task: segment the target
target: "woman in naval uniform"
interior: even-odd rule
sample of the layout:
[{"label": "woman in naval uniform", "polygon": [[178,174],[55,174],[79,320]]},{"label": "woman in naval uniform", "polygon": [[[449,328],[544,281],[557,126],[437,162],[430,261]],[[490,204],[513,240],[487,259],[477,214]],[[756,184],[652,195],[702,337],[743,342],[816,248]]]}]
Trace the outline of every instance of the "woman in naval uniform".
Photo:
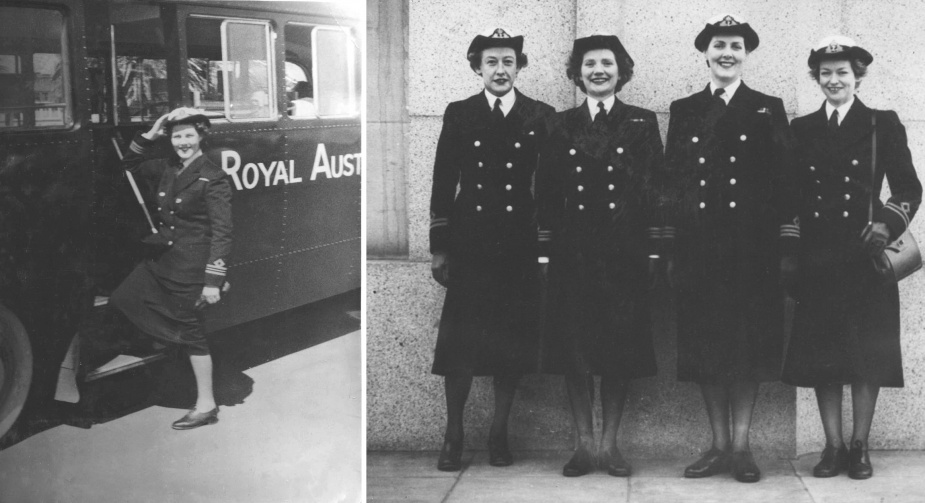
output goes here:
[{"label": "woman in naval uniform", "polygon": [[[663,233],[663,241],[674,242],[669,274],[677,295],[678,381],[699,383],[712,430],[712,448],[683,472],[686,478],[700,478],[731,470],[740,482],[756,482],[761,474],[749,450],[748,435],[760,382],[778,381],[783,349],[783,293],[779,285],[782,267],[791,277],[794,261],[794,217],[785,211],[787,153],[792,142],[782,100],[748,88],[740,78],[747,56],[758,46],[759,37],[743,18],[724,13],[709,20],[694,42],[710,70],[710,82],[702,91],[671,103],[665,158],[675,208]],[[733,424],[730,436],[730,410]]]},{"label": "woman in naval uniform", "polygon": [[[139,264],[112,294],[111,302],[127,316],[141,332],[162,342],[179,347],[189,355],[197,386],[197,399],[194,408],[171,426],[175,429],[190,429],[217,422],[219,409],[215,402],[212,383],[212,361],[204,330],[204,306],[217,303],[226,284],[227,257],[231,249],[231,189],[225,173],[202,154],[202,148],[210,122],[196,109],[179,108],[159,118],[148,132],[136,135],[122,164],[123,168],[138,176],[148,178],[157,189],[156,199],[160,220],[159,231],[145,239],[160,249],[157,257]],[[168,159],[151,158],[157,141],[167,137],[175,153]]]},{"label": "woman in naval uniform", "polygon": [[[799,202],[801,243],[800,272],[796,289],[798,304],[782,377],[783,382],[815,389],[827,444],[813,473],[817,477],[832,477],[847,468],[850,478],[867,479],[874,473],[868,455],[868,438],[880,387],[903,387],[900,339],[899,297],[897,285],[880,283],[870,260],[904,232],[921,203],[922,188],[913,165],[904,127],[894,111],[873,111],[854,96],[874,57],[848,37],[834,36],[823,39],[809,55],[810,74],[825,96],[825,103],[816,112],[793,120],[792,128],[797,141],[796,164],[801,198]],[[843,443],[841,418],[843,387],[850,383],[852,391],[853,427],[850,449]],[[872,131],[876,128],[876,175],[872,182]],[[879,197],[885,176],[892,196],[885,205]],[[873,195],[872,224],[867,220]]]},{"label": "woman in naval uniform", "polygon": [[578,448],[563,469],[564,476],[580,476],[593,471],[595,450],[592,420],[593,375],[601,376],[600,392],[603,409],[603,429],[597,463],[612,476],[630,476],[631,468],[618,451],[616,437],[630,380],[655,375],[656,365],[651,330],[648,293],[655,258],[657,188],[663,166],[663,146],[654,112],[623,103],[615,96],[633,76],[634,62],[615,35],[594,35],[575,40],[567,69],[567,77],[589,97],[580,106],[557,114],[550,127],[550,138],[542,152],[537,175],[537,194],[542,252],[541,261],[547,261],[550,293],[549,342],[544,372],[564,374],[578,439]]},{"label": "woman in naval uniform", "polygon": [[507,422],[519,376],[536,371],[538,276],[535,207],[531,186],[537,160],[537,149],[545,141],[545,119],[555,112],[550,106],[527,97],[513,87],[519,71],[527,64],[527,56],[522,52],[523,36],[512,37],[501,28],[475,37],[466,54],[472,69],[484,81],[484,90],[465,100],[448,104],[436,152],[431,203],[430,245],[433,276],[447,291],[439,327],[432,373],[444,376],[447,411],[446,436],[437,465],[440,471],[459,471],[463,446],[463,412],[474,376],[494,376],[495,413],[488,439],[490,465],[503,467],[513,463],[507,440]]}]

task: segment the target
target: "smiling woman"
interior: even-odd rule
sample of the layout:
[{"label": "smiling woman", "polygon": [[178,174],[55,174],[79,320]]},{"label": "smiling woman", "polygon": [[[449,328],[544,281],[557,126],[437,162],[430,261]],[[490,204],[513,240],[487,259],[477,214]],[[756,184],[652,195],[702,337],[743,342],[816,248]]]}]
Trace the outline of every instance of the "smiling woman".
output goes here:
[{"label": "smiling woman", "polygon": [[[706,405],[714,443],[701,459],[685,469],[685,477],[700,478],[732,470],[740,482],[757,482],[761,474],[750,453],[748,434],[760,382],[779,380],[783,337],[783,300],[778,283],[792,276],[797,229],[795,212],[782,202],[790,191],[785,188],[789,129],[782,100],[753,90],[740,79],[749,54],[758,47],[759,36],[741,16],[721,13],[708,21],[693,43],[708,65],[710,82],[702,91],[671,103],[665,161],[671,173],[672,217],[661,233],[670,250],[667,268],[677,296],[678,380],[698,382]],[[730,433],[730,410],[734,425]]]}]

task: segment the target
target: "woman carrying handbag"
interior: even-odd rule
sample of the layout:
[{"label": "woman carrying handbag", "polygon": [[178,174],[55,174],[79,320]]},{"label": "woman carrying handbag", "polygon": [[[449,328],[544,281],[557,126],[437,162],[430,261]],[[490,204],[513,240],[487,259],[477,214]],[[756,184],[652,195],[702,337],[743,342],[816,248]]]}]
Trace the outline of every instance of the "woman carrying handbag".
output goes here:
[{"label": "woman carrying handbag", "polygon": [[[809,55],[810,74],[827,98],[818,111],[793,120],[792,127],[797,141],[796,162],[800,199],[800,271],[794,292],[797,302],[794,325],[781,380],[791,385],[815,388],[827,444],[812,474],[817,477],[832,477],[847,469],[850,478],[867,479],[874,473],[868,454],[868,438],[880,387],[903,387],[900,339],[899,295],[896,283],[882,280],[871,260],[881,255],[885,246],[904,233],[920,204],[922,188],[913,165],[904,127],[894,111],[873,111],[854,96],[874,57],[848,37],[836,36],[824,38]],[[843,385],[852,385],[853,428],[850,449],[843,442],[841,421]],[[891,196],[885,205],[879,198],[884,178],[889,182]]]}]

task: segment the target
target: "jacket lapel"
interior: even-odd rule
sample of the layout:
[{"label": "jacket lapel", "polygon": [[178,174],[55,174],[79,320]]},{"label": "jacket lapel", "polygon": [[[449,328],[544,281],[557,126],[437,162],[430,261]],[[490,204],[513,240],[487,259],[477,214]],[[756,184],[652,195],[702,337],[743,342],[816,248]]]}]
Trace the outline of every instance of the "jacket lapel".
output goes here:
[{"label": "jacket lapel", "polygon": [[859,99],[855,98],[855,100],[842,122],[836,135],[837,141],[840,146],[849,146],[854,145],[862,141],[869,136],[872,130],[871,119],[872,110],[862,103]]},{"label": "jacket lapel", "polygon": [[206,160],[205,154],[202,154],[201,156],[192,162],[189,166],[176,176],[176,178],[173,183],[173,192],[174,194],[178,193],[194,182],[198,180],[202,165]]}]

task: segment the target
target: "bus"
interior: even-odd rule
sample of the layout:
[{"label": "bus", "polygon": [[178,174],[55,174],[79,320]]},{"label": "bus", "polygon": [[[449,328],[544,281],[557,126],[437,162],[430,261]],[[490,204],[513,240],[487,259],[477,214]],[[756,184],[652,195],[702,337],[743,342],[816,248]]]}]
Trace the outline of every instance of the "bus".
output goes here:
[{"label": "bus", "polygon": [[[213,123],[204,153],[228,174],[233,193],[234,248],[229,261],[228,280],[232,287],[221,303],[207,309],[206,331],[212,332],[360,288],[361,181],[365,165],[361,145],[361,63],[364,32],[362,7],[349,3],[150,0],[146,1],[62,0],[0,1],[0,438],[8,431],[23,409],[60,399],[74,403],[80,397],[62,398],[62,388],[76,379],[91,380],[157,358],[144,356],[104,370],[86,367],[94,352],[106,353],[98,334],[110,293],[148,252],[140,240],[152,231],[118,161],[136,133],[147,130],[160,116],[179,106],[197,108]],[[141,193],[154,190],[138,181]]]}]

